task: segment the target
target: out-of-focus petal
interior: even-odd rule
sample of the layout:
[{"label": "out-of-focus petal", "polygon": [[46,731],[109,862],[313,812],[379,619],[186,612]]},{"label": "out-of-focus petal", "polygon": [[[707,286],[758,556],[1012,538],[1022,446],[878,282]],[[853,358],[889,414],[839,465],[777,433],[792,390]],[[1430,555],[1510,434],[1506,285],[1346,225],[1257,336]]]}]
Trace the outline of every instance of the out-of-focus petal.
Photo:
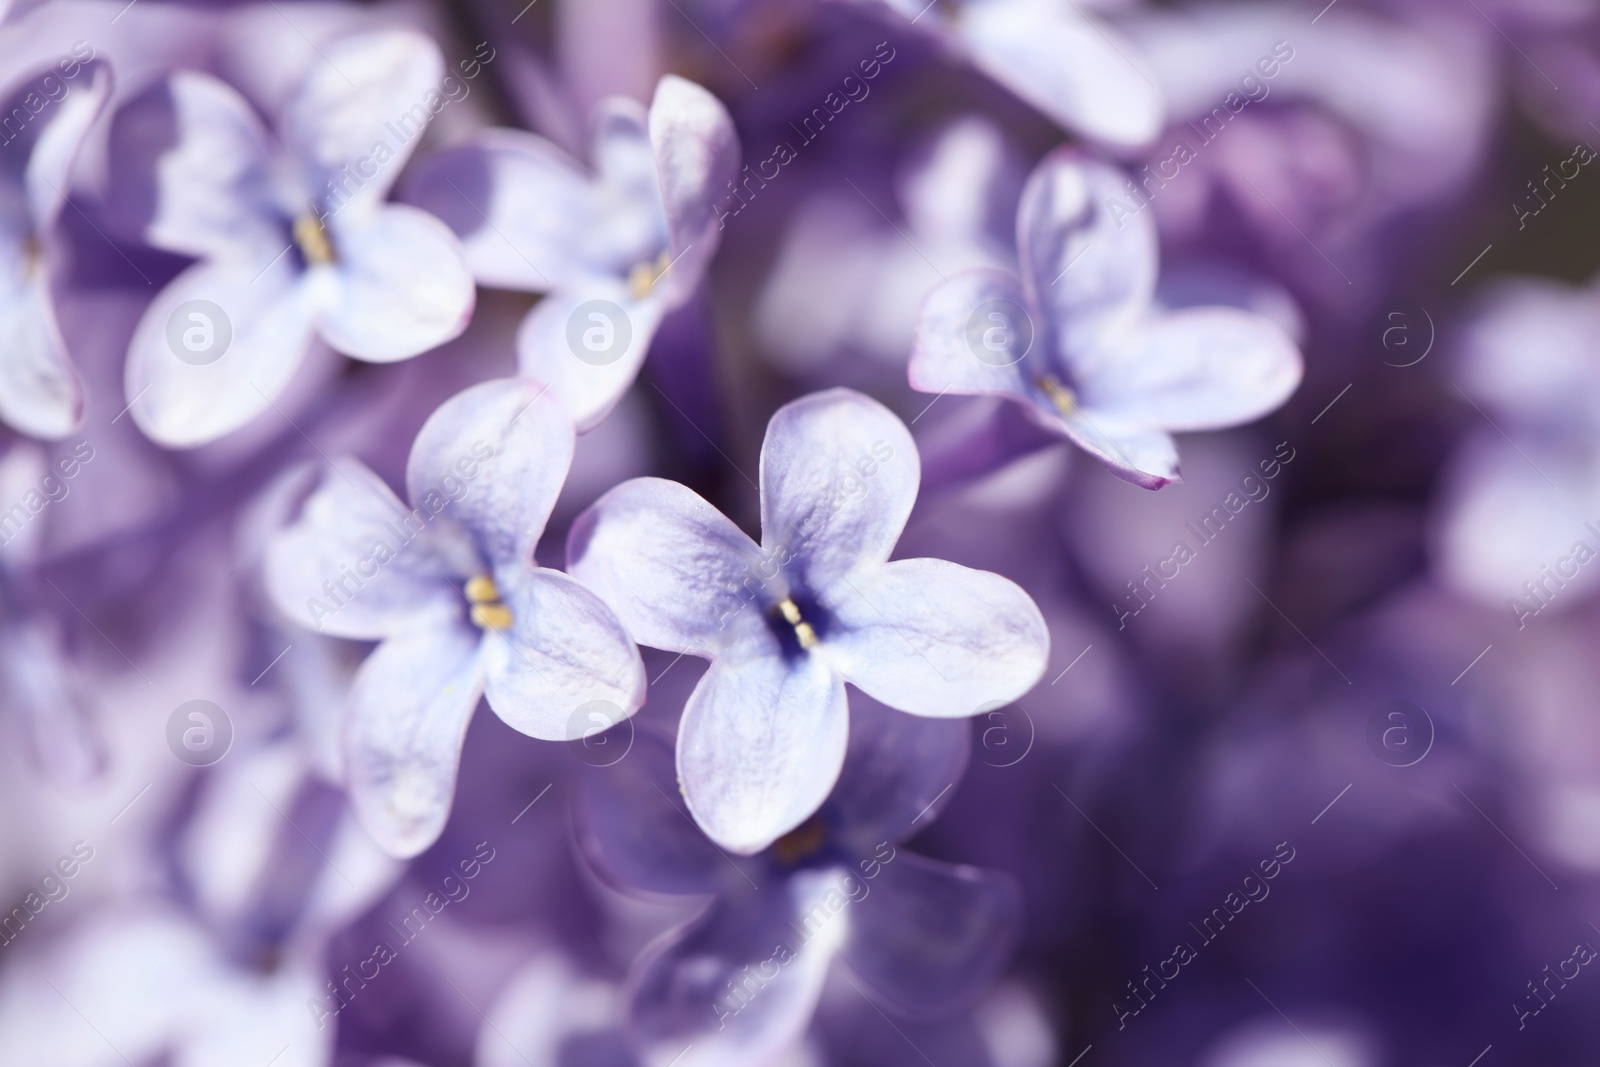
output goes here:
[{"label": "out-of-focus petal", "polygon": [[458,336],[465,330],[475,303],[474,281],[455,236],[437,219],[409,205],[389,205],[369,213],[358,210],[346,211],[329,221],[338,262],[328,274],[333,283],[316,319],[319,331],[332,347],[348,355],[373,362],[387,362],[410,358]]},{"label": "out-of-focus petal", "polygon": [[412,446],[406,472],[408,498],[419,507],[443,501],[444,513],[469,532],[488,563],[528,565],[570,468],[574,445],[573,425],[543,383],[527,379],[498,379],[472,386],[447,400],[425,421]]},{"label": "out-of-focus petal", "polygon": [[28,436],[56,440],[69,434],[81,424],[83,413],[83,391],[66,353],[43,266],[18,247],[0,267],[6,277],[0,301],[0,420]]},{"label": "out-of-focus petal", "polygon": [[658,295],[636,300],[624,286],[609,282],[549,294],[525,317],[517,336],[519,371],[548,383],[582,433],[599,424],[613,409],[638,375],[662,316],[663,306]]},{"label": "out-of-focus petal", "polygon": [[754,854],[803,822],[821,805],[836,781],[845,756],[848,731],[848,709],[843,682],[817,656],[805,656],[791,663],[776,654],[715,661],[689,698],[679,725],[678,776],[694,819],[718,845],[735,853]]},{"label": "out-of-focus petal", "polygon": [[686,486],[660,478],[637,478],[611,489],[574,522],[567,546],[568,572],[599,595],[640,645],[709,657],[740,645],[765,646],[773,641],[761,615],[761,603],[750,601],[761,588],[762,557],[756,545],[728,519]]},{"label": "out-of-focus petal", "polygon": [[881,843],[893,843],[933,823],[955,792],[953,786],[961,780],[969,756],[971,728],[966,721],[922,717],[896,711],[864,696],[853,697],[849,747],[839,780],[825,806],[828,828],[844,852],[870,856]]},{"label": "out-of-focus petal", "polygon": [[889,706],[918,715],[970,716],[992,701],[1009,703],[1029,690],[1041,677],[1048,657],[1049,639],[1043,616],[1026,592],[1005,577],[938,559],[900,560],[853,577],[835,588],[827,606],[836,620],[823,642],[828,662],[849,681]]},{"label": "out-of-focus petal", "polygon": [[920,479],[920,458],[906,424],[880,403],[852,390],[834,389],[809,395],[780,408],[770,420],[762,448],[759,472],[764,553],[781,561],[793,555],[792,565],[816,595],[821,595],[857,569],[886,561],[898,539],[915,502]]},{"label": "out-of-focus petal", "polygon": [[850,905],[850,936],[843,950],[844,961],[877,1000],[911,1014],[944,1015],[966,1006],[982,995],[1010,961],[1021,920],[1021,896],[1012,881],[1001,873],[942,863],[901,851],[879,869],[877,878],[863,883],[870,891]]},{"label": "out-of-focus petal", "polygon": [[1030,394],[1025,375],[1025,358],[1048,343],[1044,325],[1028,309],[1020,282],[1008,274],[988,270],[969,272],[950,278],[930,292],[922,305],[909,366],[910,386],[923,392],[965,395],[1000,395],[1026,401]]},{"label": "out-of-focus petal", "polygon": [[732,121],[722,103],[705,89],[681,77],[667,74],[658,84],[649,114],[650,139],[656,154],[662,197],[671,239],[671,258],[675,264],[664,279],[673,303],[685,299],[698,283],[717,248],[720,231],[714,208],[715,200],[739,172],[740,149]]},{"label": "out-of-focus petal", "polygon": [[56,106],[56,113],[40,133],[28,160],[25,175],[30,211],[36,232],[43,232],[54,224],[64,204],[72,183],[72,169],[89,128],[100,115],[111,95],[113,78],[110,69],[104,62],[90,65],[86,84],[67,94]]},{"label": "out-of-focus petal", "polygon": [[563,572],[541,569],[509,577],[509,567],[498,570],[500,591],[514,619],[510,632],[487,631],[484,643],[488,703],[500,718],[522,733],[545,740],[582,739],[590,706],[600,701],[606,719],[613,723],[637,710],[644,702],[646,681],[642,662],[632,638],[597,595]]},{"label": "out-of-focus petal", "polygon": [[300,365],[311,339],[313,315],[312,297],[291,266],[281,259],[269,264],[241,261],[199,263],[182,273],[160,292],[141,318],[130,342],[125,380],[131,415],[148,437],[167,447],[186,448],[206,443],[239,428],[270,407]]},{"label": "out-of-focus petal", "polygon": [[383,641],[362,666],[352,684],[344,730],[346,785],[353,805],[365,828],[386,851],[404,859],[421,853],[439,837],[450,813],[464,733],[484,687],[484,674],[478,632],[465,624],[425,627]]}]

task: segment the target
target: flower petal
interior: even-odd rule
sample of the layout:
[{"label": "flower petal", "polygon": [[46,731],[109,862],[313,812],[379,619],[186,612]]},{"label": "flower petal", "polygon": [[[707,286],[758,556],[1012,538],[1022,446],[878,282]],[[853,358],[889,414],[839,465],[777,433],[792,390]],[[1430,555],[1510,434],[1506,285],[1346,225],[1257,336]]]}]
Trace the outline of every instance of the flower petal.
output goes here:
[{"label": "flower petal", "polygon": [[54,440],[68,435],[82,423],[84,393],[68,357],[58,324],[44,269],[26,262],[26,252],[6,241],[10,255],[0,268],[5,276],[4,293],[0,298],[0,420],[27,435]]},{"label": "flower petal", "polygon": [[1002,873],[942,863],[901,851],[882,865],[868,893],[852,903],[850,936],[844,948],[844,961],[875,999],[911,1015],[949,1015],[979,998],[1005,968],[1015,947],[1021,921],[1021,896],[1013,881]]},{"label": "flower petal", "polygon": [[454,522],[470,531],[481,554],[491,564],[531,564],[534,550],[571,466],[575,437],[570,420],[542,383],[528,379],[497,379],[471,387],[447,399],[424,423],[411,448],[406,475],[408,498],[431,511],[436,502]]},{"label": "flower petal", "polygon": [[1218,306],[1177,311],[1139,325],[1126,339],[1114,342],[1115,360],[1101,365],[1094,377],[1081,380],[1081,402],[1091,410],[1120,413],[1170,431],[1215,429],[1249,422],[1278,408],[1299,385],[1303,372],[1301,354],[1291,339],[1267,318],[1242,310]]},{"label": "flower petal", "polygon": [[670,254],[674,265],[665,278],[669,303],[681,303],[697,286],[718,246],[720,230],[713,202],[739,173],[740,149],[731,117],[717,98],[694,82],[669,74],[659,81],[649,113],[650,139],[656,154],[662,199],[671,236]]},{"label": "flower petal", "polygon": [[961,4],[957,25],[961,37],[972,51],[977,65],[991,77],[1070,130],[1107,145],[1126,148],[1144,146],[1160,132],[1165,104],[1153,80],[1137,64],[1136,48],[1113,29],[1085,15],[1075,4],[1062,5],[1038,0],[987,0]]},{"label": "flower petal", "polygon": [[439,837],[449,816],[466,728],[483,690],[484,674],[478,634],[468,625],[422,627],[383,641],[360,667],[352,686],[344,727],[346,786],[358,818],[380,846],[393,855],[404,859],[421,853]]},{"label": "flower petal", "polygon": [[870,855],[881,843],[898,841],[933,823],[964,773],[970,749],[970,725],[964,721],[928,718],[902,713],[863,695],[853,698],[848,752],[838,782],[823,808],[830,832],[839,840],[841,851]]},{"label": "flower petal", "polygon": [[751,539],[701,497],[679,483],[657,478],[636,478],[611,489],[573,522],[567,545],[568,572],[599,595],[615,613],[636,642],[650,647],[709,657],[741,646],[749,648],[776,647],[758,608],[746,608],[761,588],[762,555]]},{"label": "flower petal", "polygon": [[35,231],[42,233],[53,225],[65,203],[72,179],[72,169],[90,127],[100,115],[111,95],[112,77],[110,68],[104,63],[93,63],[78,73],[83,82],[56,105],[55,114],[41,130],[28,158],[25,175],[29,203]]},{"label": "flower petal", "polygon": [[[311,339],[312,297],[293,269],[281,259],[268,266],[238,261],[195,264],[166,286],[141,317],[130,342],[125,378],[130,413],[148,437],[167,447],[185,448],[207,443],[245,425],[269,407],[288,384],[305,355]],[[221,356],[214,352],[226,342]]]},{"label": "flower petal", "polygon": [[1042,614],[1027,593],[1003,576],[936,559],[899,560],[853,577],[837,590],[838,599],[826,603],[836,622],[822,642],[828,661],[849,681],[889,706],[915,714],[942,716],[974,715],[992,701],[1009,703],[1028,691],[1041,677],[1048,659],[1049,636]]},{"label": "flower petal", "polygon": [[112,182],[108,200],[115,220],[156,247],[193,256],[260,256],[262,267],[288,240],[269,217],[269,136],[249,104],[235,89],[213,76],[184,69],[145,90],[116,111],[110,131],[110,164],[119,180]]},{"label": "flower petal", "polygon": [[363,203],[381,202],[419,141],[424,128],[444,99],[437,88],[445,71],[441,52],[433,39],[411,29],[388,28],[344,36],[318,50],[321,61],[311,63],[304,81],[285,105],[279,124],[285,143],[300,159],[316,167],[316,179],[337,178],[345,168],[374,155],[376,145],[383,144],[393,154],[378,166],[376,175],[359,184],[354,200]]},{"label": "flower petal", "polygon": [[1047,342],[1041,324],[1028,309],[1020,281],[1002,272],[985,270],[962,273],[943,282],[930,292],[922,304],[909,366],[910,386],[922,392],[974,395],[993,394],[1028,402],[1030,397],[1023,361],[1036,346],[1042,348]]},{"label": "flower petal", "polygon": [[373,212],[349,211],[329,220],[338,262],[329,273],[334,285],[316,320],[319,331],[332,347],[348,355],[373,362],[388,362],[410,358],[461,335],[470,319],[475,301],[475,285],[459,244],[446,225],[417,208],[406,205],[387,205]]},{"label": "flower petal", "polygon": [[1054,413],[1040,411],[1045,406],[1041,403],[1036,406],[1038,422],[1065,432],[1076,444],[1104,462],[1117,477],[1143,488],[1154,490],[1181,479],[1176,445],[1171,436],[1163,430],[1112,413],[1078,408],[1063,420]]},{"label": "flower petal", "polygon": [[1081,376],[1091,376],[1104,353],[1100,341],[1109,332],[1127,328],[1145,315],[1154,291],[1159,257],[1153,216],[1130,205],[1125,176],[1113,167],[1094,161],[1067,147],[1051,153],[1035,168],[1024,189],[1017,216],[1018,240],[1029,307],[1041,309],[1048,321],[1041,324],[1040,356],[1049,355],[1070,386]]},{"label": "flower petal", "polygon": [[920,458],[908,428],[879,402],[849,389],[834,389],[808,395],[779,409],[770,420],[761,451],[760,481],[763,548],[768,557],[793,558],[793,570],[817,597],[857,569],[887,560],[915,503],[920,477]]},{"label": "flower petal", "polygon": [[622,286],[608,282],[549,294],[524,318],[517,335],[519,371],[549,383],[582,433],[588,431],[605,419],[636,379],[661,320],[663,305],[658,296],[636,301]]},{"label": "flower petal", "polygon": [[[828,871],[790,879],[782,892],[755,892],[716,901],[700,919],[657,940],[635,964],[629,983],[629,1020],[645,1046],[647,1063],[665,1064],[677,1057],[678,1067],[722,1067],[769,1062],[800,1039],[809,1023],[847,922],[830,907],[829,892],[842,901],[837,875]],[[799,916],[813,914],[818,907],[829,917],[816,937],[801,941],[791,923]]]},{"label": "flower petal", "polygon": [[602,600],[567,574],[546,568],[510,577],[511,566],[497,571],[501,592],[515,622],[507,635],[492,631],[485,634],[486,693],[490,706],[502,720],[524,734],[545,740],[581,740],[595,704],[612,725],[643,706],[646,686],[643,664],[634,642]]},{"label": "flower petal", "polygon": [[690,696],[679,725],[678,776],[692,815],[712,840],[729,851],[748,855],[760,851],[810,817],[825,800],[837,779],[844,760],[848,733],[848,708],[843,684],[819,657],[808,655],[791,662],[777,653],[716,660]]},{"label": "flower petal", "polygon": [[297,522],[277,534],[267,548],[264,573],[267,588],[277,607],[301,626],[334,636],[374,640],[462,617],[465,603],[452,583],[456,570],[433,529],[424,525],[427,511],[409,511],[378,476],[358,460],[342,458],[307,500]]}]

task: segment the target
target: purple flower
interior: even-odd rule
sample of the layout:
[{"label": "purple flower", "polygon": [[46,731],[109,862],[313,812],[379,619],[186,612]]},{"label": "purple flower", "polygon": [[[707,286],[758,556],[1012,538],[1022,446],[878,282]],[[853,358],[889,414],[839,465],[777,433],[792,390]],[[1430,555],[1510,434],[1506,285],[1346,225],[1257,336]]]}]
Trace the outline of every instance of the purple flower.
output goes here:
[{"label": "purple flower", "polygon": [[1164,313],[1151,305],[1157,270],[1157,240],[1151,217],[1123,207],[1125,181],[1119,171],[1066,148],[1047,156],[1030,178],[1019,206],[1017,226],[1022,278],[995,271],[967,272],[944,283],[926,299],[910,366],[912,387],[927,392],[1002,396],[1020,403],[1037,424],[1091,452],[1126,480],[1153,490],[1180,478],[1173,432],[1223,428],[1251,421],[1279,407],[1297,386],[1303,373],[1298,349],[1281,329],[1262,316],[1230,307],[1199,307]]},{"label": "purple flower", "polygon": [[738,173],[739,149],[730,117],[715,96],[680,77],[662,78],[648,113],[632,100],[612,97],[597,109],[592,175],[544,137],[516,130],[486,130],[466,145],[435,157],[410,186],[408,197],[446,220],[462,238],[474,274],[483,285],[548,294],[524,320],[517,339],[521,371],[547,382],[567,407],[580,431],[591,429],[609,413],[636,376],[661,318],[692,296],[716,250],[721,232],[713,202]]},{"label": "purple flower", "polygon": [[759,545],[697,494],[680,484],[656,478],[633,479],[610,491],[574,523],[568,545],[569,571],[611,605],[634,638],[644,645],[709,658],[713,663],[686,703],[679,731],[678,772],[691,812],[712,839],[734,852],[755,853],[806,820],[830,792],[844,759],[848,733],[847,680],[876,700],[915,714],[941,717],[974,715],[987,700],[1009,702],[1029,690],[1043,673],[1049,641],[1042,615],[1024,591],[1006,578],[934,558],[887,561],[915,502],[920,475],[919,457],[907,427],[881,404],[851,390],[833,390],[808,396],[779,409],[768,426],[760,461],[762,541]]},{"label": "purple flower", "polygon": [[357,674],[350,695],[344,731],[346,782],[358,815],[381,844],[396,855],[415,856],[438,837],[448,816],[465,729],[481,694],[500,718],[524,734],[551,741],[574,738],[568,723],[588,724],[593,710],[615,723],[643,704],[644,674],[638,651],[604,603],[565,574],[534,566],[533,553],[571,462],[575,431],[561,408],[538,382],[500,379],[474,386],[449,400],[428,419],[412,447],[406,476],[410,510],[360,462],[345,460],[308,501],[299,522],[282,533],[267,551],[267,582],[278,606],[304,625],[333,635],[381,642]]},{"label": "purple flower", "polygon": [[[52,283],[59,266],[56,226],[72,183],[71,171],[87,132],[111,94],[111,75],[104,63],[85,63],[76,56],[67,56],[55,66],[13,84],[1,112],[8,120],[0,147],[0,421],[34,437],[53,439],[69,434],[82,422],[83,396],[58,325]],[[18,131],[18,114],[32,119]]]},{"label": "purple flower", "polygon": [[679,1056],[691,1067],[765,1061],[804,1035],[833,962],[841,962],[852,984],[877,1004],[903,1016],[942,1016],[963,1008],[983,993],[1009,959],[1020,914],[1020,899],[1010,879],[999,873],[938,862],[902,851],[898,843],[935,819],[964,770],[968,752],[967,724],[919,719],[871,703],[860,709],[839,784],[814,817],[755,857],[730,857],[697,832],[673,799],[673,769],[665,741],[642,734],[629,761],[585,778],[578,834],[586,855],[606,881],[634,892],[709,897],[701,916],[663,935],[635,961],[628,985],[628,1020],[648,1063]]},{"label": "purple flower", "polygon": [[902,15],[1017,96],[1069,130],[1112,148],[1136,148],[1152,140],[1162,127],[1163,97],[1138,59],[1136,49],[1115,30],[1085,14],[1078,5],[1042,0],[957,0],[946,5],[929,0],[855,0]]},{"label": "purple flower", "polygon": [[133,416],[149,436],[168,447],[193,447],[238,429],[266,409],[283,392],[316,336],[344,354],[374,363],[411,358],[462,333],[474,305],[474,287],[460,248],[447,227],[415,207],[385,203],[385,196],[424,131],[444,68],[434,42],[407,29],[349,35],[328,44],[284,105],[270,134],[245,99],[223,82],[194,70],[176,73],[119,111],[112,130],[112,153],[129,176],[118,212],[137,221],[150,245],[199,258],[157,296],[138,324],[129,348],[125,385]]}]

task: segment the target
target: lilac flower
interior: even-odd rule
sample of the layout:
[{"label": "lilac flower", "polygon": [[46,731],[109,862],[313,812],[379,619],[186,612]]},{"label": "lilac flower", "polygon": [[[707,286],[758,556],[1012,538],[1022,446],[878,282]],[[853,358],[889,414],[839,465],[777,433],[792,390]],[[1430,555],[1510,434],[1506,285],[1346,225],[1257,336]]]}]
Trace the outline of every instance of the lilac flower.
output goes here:
[{"label": "lilac flower", "polygon": [[[87,132],[111,94],[111,74],[105,65],[67,56],[54,66],[14,83],[5,96],[3,114],[8,121],[0,148],[0,420],[31,436],[54,439],[72,432],[82,421],[83,396],[57,321],[53,284],[61,264],[55,231],[72,182],[71,171]],[[34,118],[16,131],[17,114]]]},{"label": "lilac flower", "polygon": [[951,4],[930,0],[854,0],[904,17],[957,54],[965,56],[976,68],[1067,129],[1112,148],[1136,148],[1150,141],[1161,129],[1163,109],[1162,94],[1140,64],[1135,47],[1099,19],[1087,16],[1077,4],[1038,0],[956,0]]},{"label": "lilac flower", "polygon": [[806,1031],[829,971],[839,961],[856,988],[882,1007],[904,1016],[941,1016],[968,1005],[983,993],[1010,957],[1021,906],[1014,884],[1003,874],[927,860],[896,846],[935,818],[965,769],[969,733],[965,723],[919,719],[870,703],[861,710],[837,787],[814,817],[755,857],[729,856],[697,833],[672,798],[673,770],[665,742],[642,734],[631,760],[585,778],[578,837],[586,855],[606,881],[634,892],[711,898],[698,919],[664,934],[636,960],[627,986],[629,1023],[647,1062],[664,1062],[681,1053],[685,1067],[761,1062],[795,1044]]},{"label": "lilac flower", "polygon": [[384,198],[430,119],[444,65],[434,42],[409,30],[385,30],[346,36],[324,47],[268,132],[244,98],[222,81],[195,71],[179,71],[119,111],[111,134],[114,159],[130,175],[117,202],[118,214],[137,223],[149,244],[200,259],[158,294],[136,328],[128,353],[126,388],[133,416],[150,437],[170,447],[196,446],[238,429],[269,407],[286,388],[315,337],[353,358],[386,363],[415,356],[462,333],[474,304],[473,282],[458,244],[442,223],[413,207],[386,203]]},{"label": "lilac flower", "polygon": [[1000,396],[1019,402],[1037,424],[1080,445],[1129,482],[1154,490],[1180,478],[1173,432],[1223,428],[1251,421],[1279,407],[1299,383],[1302,371],[1299,350],[1280,328],[1259,315],[1228,307],[1201,307],[1163,313],[1151,305],[1157,270],[1157,239],[1149,214],[1129,212],[1122,202],[1126,184],[1119,171],[1062,148],[1036,167],[1022,196],[1017,222],[1022,278],[991,271],[971,272],[952,278],[928,295],[909,369],[912,387],[929,392]]},{"label": "lilac flower", "polygon": [[426,421],[412,448],[405,477],[412,506],[408,511],[373,472],[354,460],[344,461],[307,503],[301,518],[268,548],[267,584],[279,607],[306,626],[335,635],[381,642],[357,674],[351,690],[344,731],[346,786],[365,825],[385,848],[402,857],[419,853],[438,837],[448,816],[466,724],[481,694],[501,719],[525,734],[547,740],[570,739],[569,720],[596,700],[613,722],[631,713],[643,703],[644,676],[637,650],[601,600],[562,572],[535,567],[532,555],[570,464],[575,439],[571,423],[543,386],[526,379],[483,382],[451,398]]},{"label": "lilac flower", "polygon": [[632,479],[609,492],[575,522],[568,543],[569,571],[611,605],[635,639],[648,646],[710,658],[712,665],[687,702],[679,728],[678,771],[691,812],[712,839],[732,851],[754,854],[806,820],[830,792],[844,759],[849,729],[845,682],[900,710],[928,716],[971,716],[988,700],[1012,701],[1033,686],[1044,669],[1049,641],[1043,618],[1028,595],[1006,578],[935,559],[887,560],[916,499],[921,465],[908,429],[890,411],[864,395],[840,389],[814,394],[781,408],[769,423],[760,462],[762,535],[760,546],[698,495],[678,483],[652,478]]},{"label": "lilac flower", "polygon": [[661,79],[648,113],[628,98],[610,98],[597,109],[592,175],[548,140],[520,130],[488,130],[463,146],[435,157],[410,186],[408,197],[446,220],[461,237],[475,276],[484,285],[548,294],[524,320],[517,339],[520,370],[549,383],[584,432],[606,417],[638,373],[660,319],[692,296],[716,250],[721,228],[713,203],[737,174],[739,150],[731,119],[719,101],[699,86],[673,75]]}]

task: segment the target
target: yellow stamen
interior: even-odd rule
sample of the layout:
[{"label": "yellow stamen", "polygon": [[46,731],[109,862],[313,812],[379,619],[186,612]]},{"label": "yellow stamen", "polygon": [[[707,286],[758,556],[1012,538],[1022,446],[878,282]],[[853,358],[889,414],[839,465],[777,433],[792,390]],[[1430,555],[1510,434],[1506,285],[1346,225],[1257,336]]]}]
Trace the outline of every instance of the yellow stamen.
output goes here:
[{"label": "yellow stamen", "polygon": [[465,594],[468,600],[475,604],[493,603],[499,601],[500,597],[498,590],[493,578],[485,575],[480,575],[469,579],[465,586]]},{"label": "yellow stamen", "polygon": [[780,612],[788,623],[794,628],[799,643],[802,649],[808,650],[816,646],[818,642],[815,632],[811,625],[803,619],[798,607],[791,598],[786,598],[778,604]]},{"label": "yellow stamen", "polygon": [[1047,373],[1036,378],[1035,383],[1049,398],[1063,417],[1068,417],[1076,410],[1077,402],[1075,393],[1061,382],[1056,376]]},{"label": "yellow stamen", "polygon": [[818,851],[826,839],[826,831],[821,821],[814,817],[777,840],[772,846],[779,860],[786,865],[791,865]]},{"label": "yellow stamen", "polygon": [[513,626],[513,617],[509,608],[500,601],[500,595],[493,579],[488,576],[480,575],[469,579],[465,586],[465,595],[471,605],[469,616],[472,622],[482,629],[507,630]]},{"label": "yellow stamen", "polygon": [[665,249],[654,262],[642,262],[634,265],[628,276],[629,289],[634,299],[642,299],[649,295],[672,263]]},{"label": "yellow stamen", "polygon": [[313,215],[302,215],[295,220],[293,226],[293,237],[307,263],[311,265],[324,265],[334,262],[334,251],[323,223]]}]

